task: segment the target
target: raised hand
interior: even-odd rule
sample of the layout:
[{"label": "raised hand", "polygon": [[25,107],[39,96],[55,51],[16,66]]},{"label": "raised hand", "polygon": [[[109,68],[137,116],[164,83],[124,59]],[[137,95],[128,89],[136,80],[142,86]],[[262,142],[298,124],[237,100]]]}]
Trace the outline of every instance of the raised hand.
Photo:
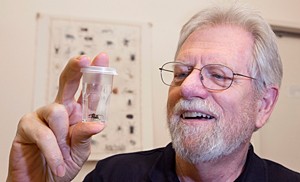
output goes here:
[{"label": "raised hand", "polygon": [[91,136],[98,133],[104,129],[104,125],[100,122],[81,122],[81,97],[77,100],[74,96],[78,89],[82,73],[80,71],[81,68],[89,65],[104,66],[108,66],[108,59],[107,55],[101,53],[92,60],[85,56],[80,56],[70,60],[61,74],[60,79],[59,90],[55,102],[46,106],[40,108],[34,112],[29,113],[22,117],[18,125],[18,129],[11,148],[9,163],[9,169],[7,181],[39,181],[71,181],[78,173],[90,154]]}]

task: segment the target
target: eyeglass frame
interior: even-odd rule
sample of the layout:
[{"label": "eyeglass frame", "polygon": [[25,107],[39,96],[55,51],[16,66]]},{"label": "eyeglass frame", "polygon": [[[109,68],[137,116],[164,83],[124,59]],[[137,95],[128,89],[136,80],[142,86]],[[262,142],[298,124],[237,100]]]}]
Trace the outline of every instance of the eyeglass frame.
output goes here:
[{"label": "eyeglass frame", "polygon": [[[177,64],[175,63],[181,64],[185,66],[191,67],[192,68],[191,71],[186,78],[184,78],[182,82],[192,73],[192,70],[196,70],[195,69],[199,71],[200,79],[201,83],[203,86],[205,88],[212,91],[222,91],[228,89],[232,84],[235,78],[235,76],[239,76],[251,79],[252,80],[257,80],[257,79],[250,76],[244,75],[245,74],[236,73],[230,68],[227,66],[220,64],[207,64],[205,65],[201,68],[197,68],[193,66],[188,65],[180,61],[170,61],[165,63],[159,68],[161,76],[161,79],[164,84],[168,86],[174,87],[181,86],[181,84],[179,85],[173,85],[171,84],[172,82],[169,84],[166,83],[163,78],[163,71],[169,72],[173,72],[174,74],[174,71],[163,69],[164,66],[168,64]],[[222,66],[228,69],[232,72],[232,76],[230,84],[225,88],[223,89],[213,89],[206,87],[204,83],[203,82],[203,76],[201,72],[206,66],[211,66],[214,65]]]}]

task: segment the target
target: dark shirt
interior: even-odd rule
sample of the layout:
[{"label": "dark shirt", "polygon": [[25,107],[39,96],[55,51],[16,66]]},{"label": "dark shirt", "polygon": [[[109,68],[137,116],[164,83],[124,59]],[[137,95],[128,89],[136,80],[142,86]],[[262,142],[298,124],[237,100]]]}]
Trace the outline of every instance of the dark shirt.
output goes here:
[{"label": "dark shirt", "polygon": [[[149,182],[179,182],[175,169],[175,153],[171,143],[163,148],[159,148],[148,151],[116,155],[105,159],[98,162],[96,168],[85,177],[84,181],[87,182]],[[252,145],[250,145],[244,170],[235,182],[300,182],[300,173],[295,172],[277,163],[268,160],[262,159],[255,154]],[[223,169],[226,169],[225,165]]]}]

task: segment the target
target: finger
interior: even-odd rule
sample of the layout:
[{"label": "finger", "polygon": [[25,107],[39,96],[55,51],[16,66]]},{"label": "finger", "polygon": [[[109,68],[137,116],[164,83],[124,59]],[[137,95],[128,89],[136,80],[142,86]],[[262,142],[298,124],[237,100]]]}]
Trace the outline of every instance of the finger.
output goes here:
[{"label": "finger", "polygon": [[56,102],[67,105],[67,103],[72,101],[74,100],[74,96],[76,93],[79,86],[80,80],[82,74],[80,71],[81,68],[90,65],[90,61],[88,57],[86,56],[81,56],[73,58],[68,62],[68,63],[61,74],[59,82],[59,88],[58,93],[56,98]]},{"label": "finger", "polygon": [[45,158],[45,159],[51,170],[54,174],[60,176],[64,176],[65,172],[64,160],[57,142],[56,137],[52,131],[44,122],[40,120],[37,113],[33,113],[35,114],[28,114],[21,119],[19,124],[18,127],[17,137],[17,142],[27,144],[33,144],[37,145],[37,146]]},{"label": "finger", "polygon": [[107,54],[103,53],[99,53],[93,60],[92,63],[93,66],[100,66],[105,67],[109,66],[109,58]]},{"label": "finger", "polygon": [[37,110],[37,114],[41,121],[44,121],[49,127],[52,131],[56,137],[57,142],[59,146],[65,145],[67,142],[67,138],[69,126],[69,122],[68,113],[66,109],[63,105],[55,103],[45,106]]},{"label": "finger", "polygon": [[[63,105],[55,103],[52,104],[44,107],[43,107],[37,110],[37,114],[41,121],[44,121],[49,127],[54,135],[56,139],[55,143],[58,148],[56,152],[60,154],[54,154],[60,156],[58,161],[57,161],[52,165],[56,165],[52,168],[50,169],[55,169],[55,174],[61,175],[63,170],[65,172],[64,159],[69,157],[69,153],[70,149],[68,142],[68,138],[69,122],[68,113],[66,109]],[[44,153],[48,153],[48,149],[50,151],[54,149],[48,148],[47,147],[47,151],[42,150]],[[51,152],[50,155],[49,153],[50,157],[49,160],[45,155],[46,161],[51,160]],[[45,142],[41,141],[39,145],[43,145]]]},{"label": "finger", "polygon": [[90,154],[91,150],[91,137],[96,134],[100,132],[105,128],[105,124],[101,122],[83,122],[76,124],[72,129],[72,135],[71,142],[72,146],[71,147],[72,153],[72,157],[74,161],[78,166],[82,166],[87,159]]}]

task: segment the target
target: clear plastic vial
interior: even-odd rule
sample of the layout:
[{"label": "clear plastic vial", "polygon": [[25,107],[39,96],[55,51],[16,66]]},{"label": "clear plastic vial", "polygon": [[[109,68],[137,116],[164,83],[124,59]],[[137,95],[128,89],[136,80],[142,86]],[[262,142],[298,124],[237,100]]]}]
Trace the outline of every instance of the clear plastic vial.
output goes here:
[{"label": "clear plastic vial", "polygon": [[107,109],[109,104],[109,100],[112,89],[113,79],[114,75],[117,75],[115,68],[107,67],[90,66],[80,69],[83,74],[82,79],[82,121],[96,121],[107,122]]}]

